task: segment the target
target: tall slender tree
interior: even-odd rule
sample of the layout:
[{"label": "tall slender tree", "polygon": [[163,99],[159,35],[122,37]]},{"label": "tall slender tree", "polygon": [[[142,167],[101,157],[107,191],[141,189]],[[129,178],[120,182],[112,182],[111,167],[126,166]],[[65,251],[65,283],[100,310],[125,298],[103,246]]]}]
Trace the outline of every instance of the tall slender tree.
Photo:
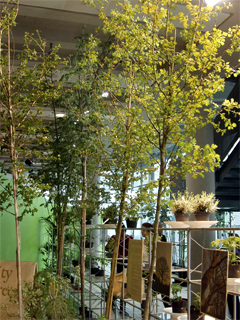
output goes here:
[{"label": "tall slender tree", "polygon": [[[98,87],[109,93],[110,99],[103,104],[103,111],[99,118],[105,125],[99,133],[99,143],[101,151],[102,178],[104,183],[114,195],[114,200],[116,204],[118,221],[112,259],[110,280],[109,283],[105,318],[110,319],[113,294],[113,286],[116,273],[116,267],[123,219],[131,214],[135,213],[136,216],[142,204],[151,200],[152,195],[151,188],[147,188],[142,183],[146,178],[154,169],[151,165],[151,161],[152,147],[148,144],[145,136],[139,123],[141,117],[141,110],[138,105],[134,103],[134,99],[135,83],[137,74],[131,60],[120,50],[115,50],[115,44],[113,44],[113,55],[109,58],[107,57],[106,70],[102,78],[98,82]],[[132,187],[137,181],[141,186],[137,190]],[[117,69],[123,70],[121,75],[117,75]],[[123,71],[129,67],[129,73]]]},{"label": "tall slender tree", "polygon": [[[237,66],[230,66],[227,57],[240,50],[240,33],[239,26],[234,26],[226,32],[221,31],[215,24],[210,30],[205,30],[206,23],[211,20],[217,21],[217,14],[223,10],[219,7],[211,7],[203,5],[201,0],[197,6],[190,0],[143,0],[133,5],[129,0],[122,3],[117,2],[116,7],[111,13],[111,18],[106,14],[105,9],[106,2],[102,2],[99,11],[99,16],[103,21],[103,31],[115,37],[114,52],[121,62],[121,73],[130,77],[134,70],[135,76],[130,86],[132,90],[131,97],[135,109],[139,110],[136,122],[141,129],[148,142],[148,147],[159,151],[159,158],[152,159],[159,165],[159,177],[157,181],[157,195],[153,242],[153,250],[148,285],[146,306],[144,312],[144,319],[148,318],[153,273],[156,257],[157,231],[160,212],[161,207],[172,183],[170,177],[190,174],[195,177],[211,170],[219,165],[219,157],[216,153],[214,144],[200,147],[195,138],[196,131],[208,125],[212,125],[217,131],[221,130],[219,124],[214,122],[215,117],[218,113],[225,124],[223,132],[237,125],[226,116],[230,112],[236,115],[236,122],[239,115],[239,105],[233,101],[225,101],[221,107],[213,102],[213,95],[217,92],[223,90],[225,78],[238,75]],[[117,149],[124,153],[125,147],[119,142]],[[124,96],[127,105],[130,101],[129,96]],[[96,1],[86,1],[94,6]],[[106,317],[110,319],[110,313],[106,312]],[[180,10],[175,9],[181,4]],[[181,161],[181,166],[177,165]]]},{"label": "tall slender tree", "polygon": [[[15,25],[15,21],[18,10],[18,1],[9,1],[1,3],[0,20],[0,89],[1,131],[0,135],[1,139],[1,151],[5,158],[0,164],[1,175],[0,176],[0,183],[3,190],[0,195],[0,207],[3,212],[11,213],[10,207],[14,206],[14,212],[16,231],[16,255],[17,281],[19,304],[19,315],[21,320],[23,318],[21,280],[21,266],[20,261],[21,243],[20,222],[25,214],[33,214],[37,211],[33,204],[33,199],[39,196],[39,185],[28,176],[29,167],[24,163],[42,155],[40,150],[38,150],[38,145],[40,141],[45,139],[44,127],[41,118],[42,108],[49,98],[50,94],[49,90],[44,90],[44,85],[46,77],[50,71],[57,68],[60,62],[57,46],[49,55],[46,51],[46,44],[41,38],[38,31],[36,35],[25,33],[24,46],[20,54],[16,55],[14,48],[12,37],[12,29]],[[54,92],[56,98],[58,94],[56,89]],[[10,173],[10,181],[6,178]]]},{"label": "tall slender tree", "polygon": [[[49,125],[49,132],[51,139],[48,152],[48,159],[44,161],[40,175],[40,179],[46,186],[49,198],[47,204],[52,206],[52,213],[55,219],[57,227],[57,274],[62,275],[64,234],[66,226],[77,220],[81,222],[80,245],[80,259],[81,295],[82,317],[85,318],[84,299],[84,281],[85,259],[85,234],[86,216],[88,212],[93,211],[97,214],[100,203],[105,200],[106,193],[96,182],[95,177],[100,173],[99,158],[99,148],[96,139],[96,129],[99,125],[98,117],[96,116],[99,111],[99,104],[97,100],[102,99],[101,94],[97,97],[97,91],[99,93],[95,83],[97,78],[102,72],[101,62],[103,57],[108,54],[108,45],[102,45],[92,36],[87,34],[83,34],[76,38],[77,42],[76,50],[75,54],[68,59],[68,64],[62,71],[62,79],[65,84],[65,92],[60,100],[54,100],[52,104],[53,110],[60,106],[65,108],[65,117],[59,118],[54,110],[55,121]],[[95,63],[98,58],[99,64]]]}]

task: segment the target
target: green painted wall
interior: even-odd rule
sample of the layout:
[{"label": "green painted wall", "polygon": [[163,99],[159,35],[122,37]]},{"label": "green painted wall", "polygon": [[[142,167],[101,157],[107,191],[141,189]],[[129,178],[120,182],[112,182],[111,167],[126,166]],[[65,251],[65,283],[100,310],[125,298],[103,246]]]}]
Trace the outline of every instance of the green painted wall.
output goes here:
[{"label": "green painted wall", "polygon": [[[40,222],[40,218],[48,215],[46,208],[40,205],[44,202],[44,198],[39,198],[34,201],[35,206],[38,208],[38,212],[33,216],[29,215],[25,215],[23,219],[20,224],[21,232],[21,261],[36,262],[38,263],[38,270],[42,270],[44,267],[42,260],[42,256],[40,253],[40,247],[47,239],[43,223]],[[0,260],[16,261],[16,244],[15,225],[15,221],[14,216],[10,214],[5,212],[1,212],[0,223]]]}]

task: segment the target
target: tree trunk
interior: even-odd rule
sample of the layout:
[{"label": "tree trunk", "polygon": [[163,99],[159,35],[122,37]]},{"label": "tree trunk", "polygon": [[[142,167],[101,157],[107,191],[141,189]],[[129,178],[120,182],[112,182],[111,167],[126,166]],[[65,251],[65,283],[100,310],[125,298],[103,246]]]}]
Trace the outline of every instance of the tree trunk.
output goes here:
[{"label": "tree trunk", "polygon": [[13,187],[14,201],[15,224],[16,230],[16,258],[17,280],[18,297],[19,309],[19,316],[20,320],[24,319],[23,318],[23,311],[22,296],[21,273],[21,261],[20,256],[21,246],[21,242],[20,223],[19,219],[18,196],[18,172],[16,168],[16,163],[15,138],[15,133],[13,117],[12,111],[11,90],[11,83],[10,85],[11,77],[10,79],[11,74],[11,70],[10,43],[10,29],[8,25],[8,97],[9,97],[8,101],[9,115],[12,121],[12,123],[9,128],[10,151],[10,155],[12,170]]},{"label": "tree trunk", "polygon": [[112,261],[111,268],[111,273],[109,283],[108,293],[107,297],[106,310],[105,315],[106,319],[110,320],[111,314],[112,303],[113,297],[113,289],[114,281],[116,274],[117,261],[119,248],[120,239],[122,227],[123,216],[121,215],[120,214],[119,218],[116,231],[116,239],[114,245]]},{"label": "tree trunk", "polygon": [[[111,274],[109,282],[108,294],[107,298],[106,309],[105,315],[106,319],[110,320],[113,296],[113,289],[114,281],[116,274],[117,261],[120,241],[122,226],[124,210],[124,206],[126,199],[126,195],[128,191],[129,181],[129,171],[130,170],[126,169],[125,170],[122,182],[121,191],[121,198],[119,212],[118,223],[116,233],[116,238],[114,246],[113,253],[111,269]],[[130,133],[130,129],[131,123],[129,118],[128,116],[125,127],[126,129],[126,146],[129,146],[130,138],[129,140]],[[130,162],[128,153],[126,150],[124,153],[124,162],[123,162],[126,166]],[[131,108],[131,99],[132,89],[131,91],[132,86],[131,86],[129,94],[128,110],[132,109]]]},{"label": "tree trunk", "polygon": [[84,284],[85,264],[85,232],[86,226],[85,228],[86,220],[86,209],[84,204],[86,199],[87,190],[86,163],[86,156],[84,156],[82,160],[82,174],[83,178],[82,197],[82,205],[83,203],[82,211],[81,226],[80,247],[80,268],[81,288],[81,307],[82,319],[85,320],[85,309],[84,288]]},{"label": "tree trunk", "polygon": [[65,227],[65,219],[62,219],[62,221],[59,221],[57,224],[57,274],[60,276],[62,276],[62,272],[63,254],[64,239]]},{"label": "tree trunk", "polygon": [[17,173],[14,168],[12,171],[13,182],[14,198],[15,223],[16,229],[16,258],[17,278],[18,299],[19,305],[19,316],[20,320],[24,319],[23,318],[23,314],[22,295],[21,274],[21,262],[20,258],[21,242],[20,223],[19,219],[18,202],[17,189],[18,191],[18,182]]},{"label": "tree trunk", "polygon": [[160,213],[161,205],[161,200],[163,188],[163,184],[160,177],[164,177],[165,171],[165,165],[164,156],[163,152],[161,152],[160,171],[157,200],[156,214],[154,223],[153,240],[153,244],[149,274],[148,284],[147,291],[145,308],[144,309],[143,320],[148,320],[149,316],[150,308],[149,309],[150,303],[151,293],[152,287],[153,275],[154,271],[154,267],[156,263],[157,240],[158,238],[158,226]]}]

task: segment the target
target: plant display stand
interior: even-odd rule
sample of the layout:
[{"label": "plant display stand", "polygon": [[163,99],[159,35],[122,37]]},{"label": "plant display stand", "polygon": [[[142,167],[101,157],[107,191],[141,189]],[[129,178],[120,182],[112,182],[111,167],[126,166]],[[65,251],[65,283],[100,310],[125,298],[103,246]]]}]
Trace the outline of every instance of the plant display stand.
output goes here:
[{"label": "plant display stand", "polygon": [[[96,247],[94,246],[87,249],[87,255],[91,263],[98,255],[102,257],[102,265],[105,275],[102,277],[97,277],[93,274],[91,274],[90,269],[86,269],[85,274],[85,305],[92,314],[93,318],[101,317],[105,312],[108,288],[108,284],[110,275],[110,267],[111,257],[107,257],[104,248],[108,238],[108,228],[102,228],[98,226],[94,226],[90,232],[95,229],[99,231],[100,242],[100,246]],[[184,233],[186,238],[187,254],[186,261],[187,268],[182,268],[172,267],[172,281],[177,280],[181,283],[186,283],[187,287],[185,290],[188,301],[188,310],[190,307],[191,301],[192,285],[198,286],[200,291],[201,280],[193,280],[192,275],[196,272],[201,278],[201,272],[197,269],[191,269],[191,244],[194,239],[192,239],[192,230],[198,230],[198,232],[209,232],[222,230],[227,232],[240,231],[233,228],[214,228],[215,221],[207,222],[189,221],[187,222],[166,222],[171,228],[165,229],[170,233],[170,238],[179,231]],[[170,306],[164,308],[162,301],[163,296],[157,293],[152,297],[151,309],[151,313],[161,319],[177,319],[178,316],[180,320],[190,319],[190,315],[186,314],[173,314]],[[69,257],[73,258],[77,260],[79,253],[77,246],[65,246],[64,251],[64,258],[68,266],[65,264],[64,269],[69,270],[70,276],[75,277],[76,268],[72,266]],[[138,320],[142,319],[140,307],[140,304],[129,299],[125,299],[127,309],[131,316]],[[240,296],[240,279],[229,278],[227,285],[227,292],[232,295],[236,296]],[[80,299],[81,295],[81,291],[72,289],[69,294],[76,308],[81,307]],[[113,308],[117,306],[111,318],[120,319],[125,317],[119,314],[120,297],[115,297]],[[178,242],[173,245],[178,246]],[[183,278],[180,274],[184,274]],[[123,288],[122,284],[119,285]]]},{"label": "plant display stand", "polygon": [[173,307],[167,307],[169,308],[164,308],[163,310],[166,314],[170,314],[171,315],[171,319],[177,319],[181,316],[187,316],[187,313],[173,313],[172,308]]}]

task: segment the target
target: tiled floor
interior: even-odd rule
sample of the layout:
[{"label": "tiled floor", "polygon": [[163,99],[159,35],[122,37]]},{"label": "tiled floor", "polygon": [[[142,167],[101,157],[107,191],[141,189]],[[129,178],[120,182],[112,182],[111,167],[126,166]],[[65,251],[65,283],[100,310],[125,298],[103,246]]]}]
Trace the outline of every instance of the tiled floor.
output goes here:
[{"label": "tiled floor", "polygon": [[[98,319],[105,314],[105,304],[107,297],[106,297],[108,285],[108,277],[97,277],[93,275],[86,274],[85,289],[85,305],[92,311],[92,315],[85,319]],[[130,320],[132,319],[137,320],[142,320],[142,314],[140,309],[141,305],[137,302],[132,300],[126,300],[126,304],[125,309],[128,314],[122,314],[120,311],[120,299],[115,299],[111,313],[111,320],[119,320],[123,319]],[[157,295],[157,298],[153,298],[152,303],[151,311],[154,316],[149,318],[152,320],[157,318],[163,320],[174,319],[178,318],[171,318],[171,314],[165,313],[163,304],[160,300],[162,295]],[[183,286],[181,294],[183,298],[187,298],[187,288]],[[80,292],[74,292],[75,297],[75,301],[80,304]]]},{"label": "tiled floor", "polygon": [[[93,316],[91,317],[96,318],[101,317],[105,312],[105,305],[108,283],[108,277],[97,277],[93,275],[86,275],[86,295],[85,304],[92,310]],[[111,319],[129,319],[142,320],[141,304],[137,302],[132,300],[126,300],[126,304],[125,308],[126,314],[121,313],[120,308],[120,299],[115,299],[113,305],[111,315]],[[160,300],[162,295],[157,295],[152,301],[152,307],[151,311],[160,319],[170,319],[169,315],[162,316],[164,305]],[[183,287],[184,296],[188,293]]]}]

